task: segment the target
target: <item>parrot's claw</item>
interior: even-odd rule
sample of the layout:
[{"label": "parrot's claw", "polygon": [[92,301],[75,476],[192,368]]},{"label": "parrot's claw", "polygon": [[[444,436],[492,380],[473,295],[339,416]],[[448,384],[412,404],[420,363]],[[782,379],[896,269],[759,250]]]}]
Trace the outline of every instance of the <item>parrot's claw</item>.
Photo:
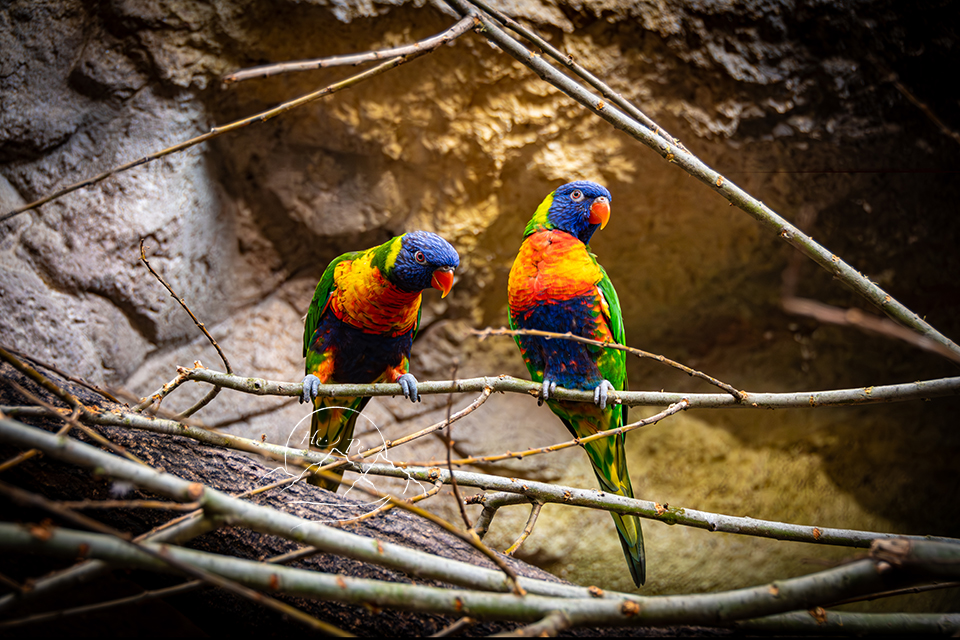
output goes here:
[{"label": "parrot's claw", "polygon": [[594,389],[594,403],[598,405],[601,409],[605,409],[608,401],[608,390],[612,391],[616,390],[612,383],[605,379]]},{"label": "parrot's claw", "polygon": [[403,391],[404,397],[410,399],[411,402],[420,402],[420,397],[417,389],[418,381],[411,373],[406,373],[399,377],[397,381],[400,385]]},{"label": "parrot's claw", "polygon": [[301,404],[308,402],[312,402],[317,396],[319,390],[320,382],[318,378],[311,374],[307,374],[302,381],[303,387],[302,393],[299,400]]},{"label": "parrot's claw", "polygon": [[546,378],[544,378],[541,388],[540,394],[538,398],[538,406],[541,406],[545,401],[549,400],[550,395],[555,393],[557,386],[557,382]]}]

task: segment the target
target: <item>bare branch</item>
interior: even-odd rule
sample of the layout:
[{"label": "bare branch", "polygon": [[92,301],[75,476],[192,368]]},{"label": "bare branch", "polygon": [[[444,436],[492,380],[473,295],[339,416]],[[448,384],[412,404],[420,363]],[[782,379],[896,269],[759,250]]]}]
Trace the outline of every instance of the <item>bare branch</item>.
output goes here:
[{"label": "bare branch", "polygon": [[[646,597],[607,593],[600,597],[563,597],[534,595],[518,598],[513,594],[385,582],[323,573],[232,558],[172,546],[163,548],[165,553],[181,561],[259,589],[281,589],[286,594],[376,606],[457,615],[469,612],[473,615],[530,622],[537,622],[557,611],[563,611],[571,625],[652,626],[681,623],[685,624],[714,625],[813,607],[826,600],[884,589],[895,580],[908,584],[930,577],[929,563],[918,565],[918,573],[902,571],[875,559],[864,559],[810,575],[739,590],[694,595]],[[90,556],[129,566],[162,571],[165,567],[139,550],[126,553],[116,539],[98,534],[54,529],[45,540],[39,540],[19,525],[0,524],[0,545],[14,550],[38,550],[73,557],[81,545]],[[953,555],[952,570],[959,575],[956,565],[957,546],[926,542],[918,546]]]},{"label": "bare branch", "polygon": [[[459,470],[457,477],[461,485],[497,492],[473,497],[468,502],[484,505],[484,512],[490,509],[490,515],[481,514],[474,528],[479,531],[488,526],[493,512],[501,507],[513,504],[526,504],[536,501],[597,509],[658,520],[667,524],[689,526],[710,531],[810,543],[863,548],[868,547],[875,541],[898,538],[913,541],[932,540],[957,544],[960,540],[946,537],[926,536],[913,536],[806,525],[801,525],[744,517],[719,514],[604,493],[594,489],[584,489]],[[413,467],[399,469],[393,465],[377,464],[363,464],[353,468],[355,472],[423,480],[438,470]],[[446,470],[440,470],[441,480],[449,482]]]},{"label": "bare branch", "polygon": [[804,298],[790,297],[782,299],[781,305],[787,313],[814,318],[821,323],[855,327],[884,336],[901,340],[918,348],[938,354],[960,364],[960,354],[922,334],[888,319],[872,316],[856,308],[844,309],[824,304],[817,301]]},{"label": "bare branch", "polygon": [[748,634],[775,634],[779,636],[838,635],[859,637],[884,635],[906,637],[916,637],[921,635],[956,636],[960,631],[960,614],[937,613],[868,613],[829,611],[817,607],[808,611],[799,611],[732,623],[729,627]]},{"label": "bare branch", "polygon": [[[521,459],[525,457],[553,452],[576,446],[580,446],[593,441],[618,435],[654,424],[689,407],[687,400],[682,400],[659,413],[621,427],[595,433],[589,436],[547,446],[533,448],[518,452],[508,451],[502,454],[477,457],[471,457],[450,461],[456,465],[470,465],[482,463],[498,462],[513,459]],[[438,461],[429,461],[427,462],[417,462],[395,463],[399,466],[432,466],[442,463]]]},{"label": "bare branch", "polygon": [[518,538],[508,549],[504,551],[504,555],[513,556],[527,538],[531,534],[542,508],[543,504],[539,502],[534,502],[531,508],[531,511],[526,524],[521,534]]},{"label": "bare branch", "polygon": [[223,77],[222,82],[227,85],[251,79],[268,77],[285,73],[306,71],[338,66],[354,66],[367,62],[382,60],[412,53],[432,51],[444,44],[452,41],[476,25],[478,21],[468,17],[460,20],[444,32],[412,44],[375,51],[317,59],[272,64],[236,71]]},{"label": "bare branch", "polygon": [[680,363],[673,361],[662,356],[624,345],[609,341],[600,341],[575,335],[569,332],[561,333],[530,329],[511,330],[504,327],[494,329],[489,327],[482,330],[472,330],[471,332],[482,340],[491,335],[502,336],[537,336],[549,339],[562,339],[612,349],[624,351],[642,358],[650,358],[682,371],[691,376],[699,378],[723,389],[742,402],[746,399],[746,394],[730,385]]},{"label": "bare branch", "polygon": [[[691,408],[795,409],[894,402],[960,395],[960,376],[902,384],[820,391],[804,391],[788,393],[764,393],[746,392],[746,401],[739,402],[729,394],[697,394],[691,393],[618,391],[611,394],[619,404],[630,406],[668,406],[687,399]],[[426,381],[418,383],[418,394],[436,394],[456,392],[479,392],[486,388],[499,392],[510,392],[538,396],[541,384],[503,375],[494,377],[467,378],[456,381]],[[205,382],[256,395],[299,396],[302,392],[302,383],[278,382],[230,375],[203,368],[188,369],[188,379]],[[319,386],[318,395],[325,397],[387,396],[400,396],[404,392],[398,383],[377,383],[373,384],[328,384]],[[558,388],[555,397],[559,400],[593,403],[593,392]]]},{"label": "bare branch", "polygon": [[[171,286],[148,262],[145,252],[144,239],[140,238],[140,259],[149,271],[167,290],[170,294],[188,314],[210,343],[213,345],[225,366],[227,373],[233,374],[232,368],[223,350],[207,329],[204,323],[199,320],[189,307],[183,298],[178,295]],[[189,417],[208,404],[218,395],[220,389],[215,387],[202,399],[181,414],[181,418]],[[178,377],[158,392],[144,401],[148,406],[155,398],[158,403],[165,395],[169,393],[184,381],[180,379],[182,374],[178,373]],[[142,410],[147,407],[141,407],[144,402],[137,405],[137,410]]]}]

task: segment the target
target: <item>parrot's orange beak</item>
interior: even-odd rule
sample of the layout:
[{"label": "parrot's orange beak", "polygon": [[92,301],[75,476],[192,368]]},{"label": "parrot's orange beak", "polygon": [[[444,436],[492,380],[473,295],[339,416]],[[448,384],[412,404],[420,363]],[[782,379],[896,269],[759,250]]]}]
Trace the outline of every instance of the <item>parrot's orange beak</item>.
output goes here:
[{"label": "parrot's orange beak", "polygon": [[600,196],[593,201],[590,210],[589,224],[599,224],[601,229],[605,227],[609,220],[610,214],[610,208],[608,199],[604,196]]},{"label": "parrot's orange beak", "polygon": [[454,283],[454,277],[453,270],[448,268],[434,270],[432,278],[431,286],[436,289],[442,292],[442,298],[448,295]]}]

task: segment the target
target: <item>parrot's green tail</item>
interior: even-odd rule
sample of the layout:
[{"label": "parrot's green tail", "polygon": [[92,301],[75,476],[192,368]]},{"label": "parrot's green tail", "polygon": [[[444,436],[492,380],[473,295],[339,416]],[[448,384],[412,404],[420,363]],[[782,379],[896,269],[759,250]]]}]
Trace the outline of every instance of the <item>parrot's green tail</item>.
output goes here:
[{"label": "parrot's green tail", "polygon": [[639,517],[612,513],[615,522],[624,554],[633,580],[638,587],[643,585],[645,581],[645,557],[642,532]]},{"label": "parrot's green tail", "polygon": [[[338,455],[346,454],[351,446],[356,422],[359,415],[369,398],[342,399],[323,398],[319,397],[314,400],[314,412],[311,417],[310,442],[310,449],[318,451],[329,452],[335,450]],[[330,474],[335,474],[339,479],[327,479],[318,474],[307,476],[307,482],[333,492],[338,490],[343,473],[343,467],[326,471]],[[359,405],[354,409],[354,405]]]},{"label": "parrot's green tail", "polygon": [[[631,574],[636,586],[642,586],[645,581],[645,556],[640,518],[636,516],[611,513],[614,520],[626,560]],[[634,497],[632,486],[625,462],[625,458],[622,439],[616,443],[614,451],[618,456],[617,463],[606,465],[606,472],[609,477],[594,464],[594,470],[602,491],[630,498]],[[588,448],[588,453],[594,452]],[[591,457],[591,463],[596,461]]]}]

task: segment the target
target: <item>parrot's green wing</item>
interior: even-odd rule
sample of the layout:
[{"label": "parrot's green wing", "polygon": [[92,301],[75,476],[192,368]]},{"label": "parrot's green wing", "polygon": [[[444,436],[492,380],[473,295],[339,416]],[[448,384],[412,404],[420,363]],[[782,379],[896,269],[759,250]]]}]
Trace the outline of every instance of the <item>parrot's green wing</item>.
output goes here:
[{"label": "parrot's green wing", "polygon": [[[629,475],[625,451],[625,435],[621,434],[611,438],[614,460],[612,465],[603,465],[600,459],[611,453],[609,445],[600,445],[594,450],[587,451],[594,463],[594,468],[600,484],[613,493],[633,497],[633,490]],[[626,559],[635,583],[639,585],[645,583],[645,556],[640,518],[612,513]],[[613,338],[618,344],[625,345],[625,330],[618,295],[605,270],[601,267],[603,277],[597,285],[607,306],[604,310]],[[626,366],[626,352],[622,350],[606,349],[598,361],[598,367],[602,375],[619,390],[628,389]],[[618,403],[612,407],[613,412],[610,423],[611,428],[622,426],[628,423],[628,407]]]},{"label": "parrot's green wing", "polygon": [[[618,295],[611,281],[603,267],[599,265],[602,277],[598,287],[606,303],[609,314],[605,314],[614,340],[617,344],[626,345],[624,324]],[[626,351],[614,349],[605,349],[605,352],[598,362],[598,368],[605,379],[609,380],[617,390],[624,390],[628,389],[626,365]],[[616,405],[621,411],[621,425],[627,423],[628,408],[624,405]]]},{"label": "parrot's green wing", "polygon": [[304,334],[303,355],[306,356],[321,317],[328,303],[334,287],[334,278],[336,267],[343,261],[356,259],[362,252],[350,252],[335,258],[325,269],[317,286],[306,316],[304,328]]}]

